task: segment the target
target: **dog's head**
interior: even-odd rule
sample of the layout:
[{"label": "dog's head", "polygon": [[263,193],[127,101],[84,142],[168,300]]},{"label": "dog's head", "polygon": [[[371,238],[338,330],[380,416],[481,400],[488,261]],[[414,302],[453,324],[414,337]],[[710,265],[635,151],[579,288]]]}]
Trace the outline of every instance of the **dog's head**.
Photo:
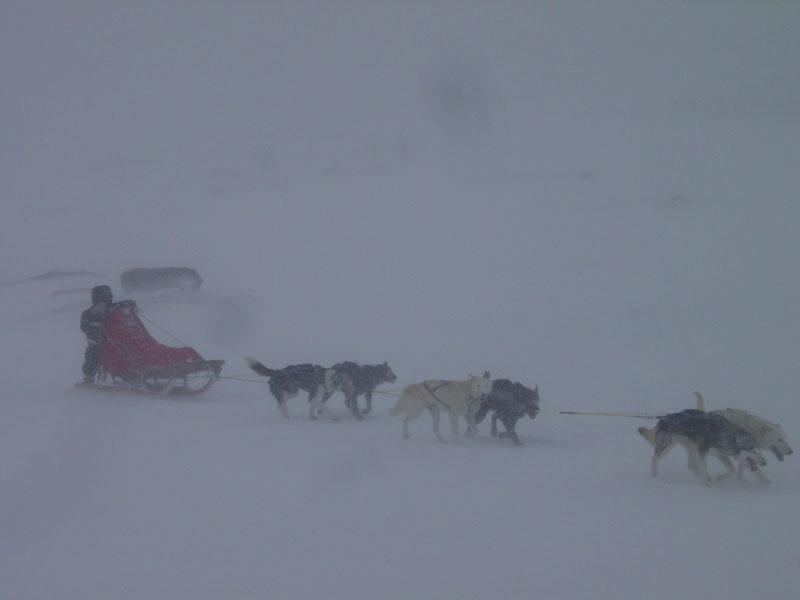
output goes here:
[{"label": "dog's head", "polygon": [[539,406],[540,400],[538,390],[538,386],[532,390],[518,383],[519,388],[517,396],[520,402],[521,406],[525,413],[532,419],[536,417],[539,411]]},{"label": "dog's head", "polygon": [[492,380],[488,377],[489,373],[485,373],[483,377],[470,375],[470,396],[477,400],[483,401],[492,391]]},{"label": "dog's head", "polygon": [[380,378],[385,382],[391,383],[396,381],[397,377],[396,376],[388,364],[388,360],[382,364],[378,366],[378,370]]},{"label": "dog's head", "polygon": [[764,428],[761,433],[761,446],[772,451],[779,461],[783,461],[785,456],[793,454],[793,450],[789,444],[785,433],[779,424],[775,424]]}]

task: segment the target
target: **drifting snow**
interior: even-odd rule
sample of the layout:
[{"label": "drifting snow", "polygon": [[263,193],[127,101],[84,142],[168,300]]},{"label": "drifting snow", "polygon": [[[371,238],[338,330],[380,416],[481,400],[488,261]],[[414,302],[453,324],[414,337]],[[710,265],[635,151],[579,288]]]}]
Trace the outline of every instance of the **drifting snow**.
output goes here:
[{"label": "drifting snow", "polygon": [[[263,382],[246,372],[245,355],[277,367],[293,363],[390,362],[401,386],[430,378],[460,379],[486,370],[540,389],[543,410],[666,412],[694,405],[693,389],[701,389],[710,408],[739,407],[781,423],[796,446],[800,442],[799,255],[800,92],[796,77],[800,13],[796,5],[754,6],[608,2],[409,7],[386,3],[187,6],[6,3],[0,10],[3,135],[0,164],[4,217],[0,224],[0,304],[3,398],[0,409],[0,594],[4,598],[562,598],[787,597],[800,583],[793,558],[800,527],[793,515],[800,489],[799,459],[765,467],[772,484],[731,481],[705,488],[689,470],[679,449],[662,462],[658,479],[649,477],[650,447],[636,434],[637,419],[544,414],[519,424],[521,449],[483,433],[461,445],[436,443],[427,415],[411,424],[412,440],[401,440],[401,423],[387,417],[393,396],[376,396],[374,414],[363,422],[352,421],[339,394],[329,401],[339,422],[308,421],[304,398],[290,401],[291,419],[282,419]],[[195,401],[96,396],[75,392],[85,342],[77,324],[92,284],[109,283],[120,299],[119,274],[130,267],[185,266],[199,269],[202,290],[135,295],[158,341],[192,345],[206,357],[226,359],[226,379]],[[29,279],[50,272],[74,273],[72,277]]]}]

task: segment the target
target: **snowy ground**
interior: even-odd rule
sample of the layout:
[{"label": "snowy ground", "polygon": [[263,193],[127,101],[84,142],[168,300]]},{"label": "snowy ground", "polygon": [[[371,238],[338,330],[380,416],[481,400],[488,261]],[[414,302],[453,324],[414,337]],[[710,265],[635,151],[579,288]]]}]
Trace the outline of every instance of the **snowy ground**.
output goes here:
[{"label": "snowy ground", "polygon": [[[389,362],[399,377],[392,389],[427,378],[458,379],[484,370],[540,388],[543,410],[667,412],[692,406],[698,388],[711,408],[739,407],[782,423],[796,447],[800,445],[800,262],[799,226],[800,148],[800,8],[790,3],[655,2],[469,4],[257,3],[154,4],[4,3],[0,6],[0,131],[0,253],[0,356],[4,377],[0,406],[0,597],[13,599],[410,598],[785,598],[800,586],[795,556],[799,534],[800,459],[767,457],[770,486],[734,480],[705,487],[688,470],[680,448],[663,461],[659,479],[649,477],[650,447],[635,433],[640,419],[545,414],[520,422],[521,448],[490,438],[486,421],[478,438],[457,445],[437,443],[427,414],[411,425],[412,440],[401,440],[401,422],[388,417],[392,396],[376,396],[373,416],[355,423],[338,394],[329,403],[340,420],[309,422],[303,398],[290,402],[291,419],[282,419],[264,384],[228,378],[196,400],[107,397],[74,391],[85,343],[77,324],[92,285],[109,282],[120,299],[119,274],[133,266],[192,266],[205,278],[200,292],[135,295],[152,333],[165,344],[185,343],[227,363],[223,375],[245,376],[247,354],[275,367],[298,362]],[[53,271],[95,273],[28,280]]]}]

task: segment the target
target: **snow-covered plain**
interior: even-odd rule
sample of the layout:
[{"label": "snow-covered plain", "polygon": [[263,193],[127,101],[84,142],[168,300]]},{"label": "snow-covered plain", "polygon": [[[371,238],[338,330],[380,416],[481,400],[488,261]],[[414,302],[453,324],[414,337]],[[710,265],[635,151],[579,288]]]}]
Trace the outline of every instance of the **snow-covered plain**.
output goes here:
[{"label": "snow-covered plain", "polygon": [[[663,461],[659,479],[649,477],[650,447],[635,433],[640,419],[548,414],[520,422],[521,448],[490,438],[486,421],[479,437],[459,445],[436,443],[427,413],[411,425],[412,440],[401,440],[401,423],[387,416],[394,397],[377,395],[373,416],[355,423],[337,394],[329,404],[340,420],[309,422],[303,398],[290,402],[291,419],[282,419],[264,383],[225,379],[198,400],[111,397],[75,392],[85,342],[77,323],[92,284],[109,282],[120,299],[120,272],[134,266],[193,266],[205,277],[200,292],[135,295],[158,340],[175,345],[169,334],[226,364],[223,375],[246,376],[247,354],[275,367],[298,362],[389,362],[399,377],[390,390],[427,378],[457,379],[486,370],[540,389],[543,410],[669,412],[691,406],[697,388],[711,407],[738,406],[779,422],[800,446],[800,202],[800,4],[758,2],[529,2],[465,3],[21,3],[0,3],[0,199],[0,312],[2,383],[0,406],[0,597],[5,599],[434,598],[785,598],[798,590],[800,458],[768,459],[769,486],[731,480],[706,488],[688,470],[680,448]],[[25,279],[54,270],[98,273],[32,281]]]}]

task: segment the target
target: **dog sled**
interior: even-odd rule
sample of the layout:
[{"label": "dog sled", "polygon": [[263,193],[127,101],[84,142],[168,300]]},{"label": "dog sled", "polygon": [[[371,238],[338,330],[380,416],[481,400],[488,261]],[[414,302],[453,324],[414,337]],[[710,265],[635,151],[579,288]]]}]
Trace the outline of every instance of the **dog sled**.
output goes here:
[{"label": "dog sled", "polygon": [[101,338],[101,359],[96,383],[77,383],[76,388],[125,393],[134,393],[152,396],[164,396],[168,394],[196,395],[207,391],[220,377],[224,360],[206,360],[192,347],[171,347],[159,343],[151,336],[138,316],[135,305],[131,300],[117,303],[103,326]]}]

